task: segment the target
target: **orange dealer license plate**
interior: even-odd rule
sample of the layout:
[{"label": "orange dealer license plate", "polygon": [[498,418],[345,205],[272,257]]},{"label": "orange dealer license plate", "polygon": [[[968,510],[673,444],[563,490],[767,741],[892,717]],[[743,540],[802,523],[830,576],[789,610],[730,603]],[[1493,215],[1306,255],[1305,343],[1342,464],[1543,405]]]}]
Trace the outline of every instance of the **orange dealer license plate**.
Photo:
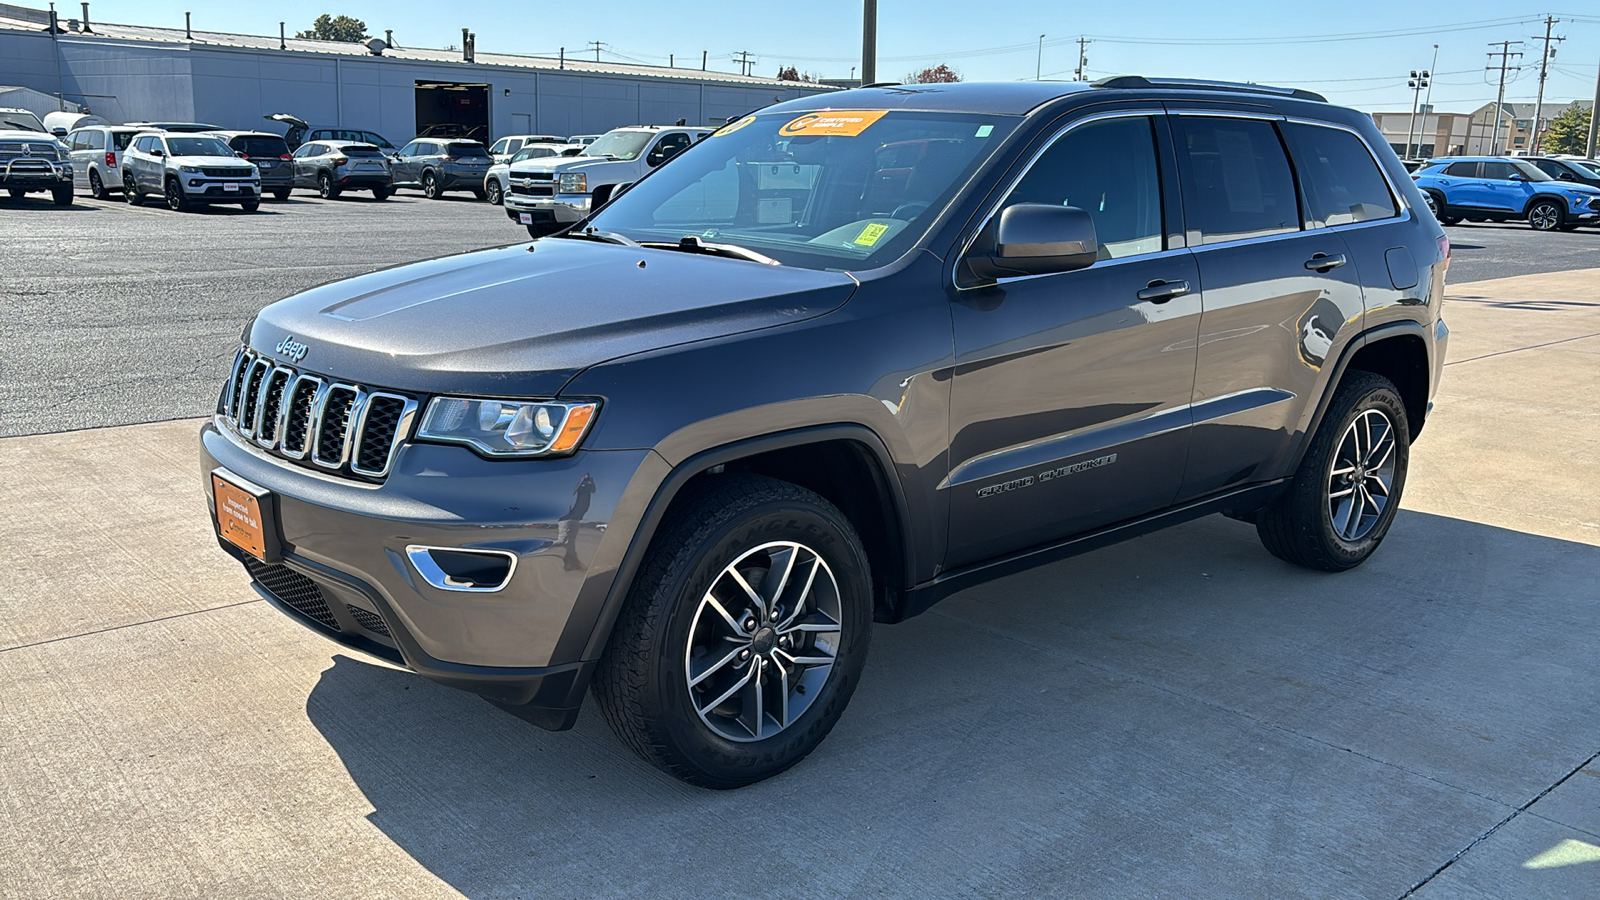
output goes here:
[{"label": "orange dealer license plate", "polygon": [[278,554],[276,536],[267,517],[270,510],[270,493],[253,485],[245,486],[216,470],[211,473],[217,529],[220,538],[265,562],[273,562]]}]

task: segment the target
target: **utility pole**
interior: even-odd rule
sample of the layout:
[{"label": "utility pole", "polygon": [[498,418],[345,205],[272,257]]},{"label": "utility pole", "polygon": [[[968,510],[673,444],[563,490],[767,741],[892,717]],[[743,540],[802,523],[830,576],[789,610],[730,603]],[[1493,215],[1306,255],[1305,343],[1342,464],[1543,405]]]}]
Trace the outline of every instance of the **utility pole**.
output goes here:
[{"label": "utility pole", "polygon": [[863,43],[860,85],[877,83],[876,65],[877,0],[863,0]]},{"label": "utility pole", "polygon": [[601,49],[603,45],[602,42],[597,41],[588,42],[593,48],[595,55],[595,60],[597,63],[601,61]]},{"label": "utility pole", "polygon": [[[1521,46],[1521,41],[1508,41],[1492,42],[1488,46],[1501,48],[1497,51],[1491,51],[1487,54],[1491,60],[1499,56],[1499,74],[1498,91],[1494,114],[1494,122],[1491,137],[1490,155],[1500,155],[1498,150],[1500,138],[1500,123],[1504,115],[1504,97],[1507,71],[1520,71],[1521,66],[1512,66],[1508,64],[1511,57],[1520,57],[1524,54],[1520,51],[1510,51],[1509,47],[1514,44]],[[1485,68],[1492,70],[1496,66],[1492,63]]]},{"label": "utility pole", "polygon": [[740,65],[741,74],[750,75],[749,68],[753,62],[753,58],[748,51],[741,51],[733,56],[737,57],[734,61]]},{"label": "utility pole", "polygon": [[[1423,102],[1421,123],[1418,130],[1418,142],[1420,151],[1422,136],[1426,131],[1426,122],[1427,116],[1433,109],[1431,102],[1431,90],[1432,84],[1430,76],[1426,94],[1426,98]],[[1435,121],[1435,139],[1431,156],[1439,156],[1437,129],[1442,118]],[[1429,71],[1436,71],[1439,45],[1433,44],[1433,57]]]},{"label": "utility pole", "polygon": [[1586,158],[1594,159],[1597,149],[1597,127],[1600,127],[1600,74],[1597,74],[1595,100],[1590,112],[1590,120],[1585,153]]},{"label": "utility pole", "polygon": [[1413,105],[1408,126],[1408,134],[1406,146],[1406,159],[1414,159],[1413,142],[1413,133],[1417,134],[1418,139],[1415,143],[1420,143],[1420,132],[1416,132],[1416,120],[1418,104],[1422,90],[1430,85],[1430,70],[1417,71],[1412,69],[1407,86],[1413,90]]},{"label": "utility pole", "polygon": [[1555,54],[1555,50],[1551,45],[1552,40],[1557,42],[1564,41],[1565,37],[1551,37],[1553,25],[1561,21],[1548,15],[1545,20],[1546,30],[1543,39],[1543,49],[1540,62],[1538,90],[1533,121],[1533,131],[1530,142],[1530,148],[1534,153],[1538,153],[1541,137],[1541,124],[1543,97],[1549,62]]},{"label": "utility pole", "polygon": [[1094,41],[1081,37],[1075,42],[1079,45],[1078,62],[1075,72],[1074,81],[1087,81],[1085,70],[1087,65],[1086,47]]},{"label": "utility pole", "polygon": [[1039,35],[1039,42],[1038,55],[1036,65],[1036,81],[1042,80],[1042,46],[1046,34]]}]

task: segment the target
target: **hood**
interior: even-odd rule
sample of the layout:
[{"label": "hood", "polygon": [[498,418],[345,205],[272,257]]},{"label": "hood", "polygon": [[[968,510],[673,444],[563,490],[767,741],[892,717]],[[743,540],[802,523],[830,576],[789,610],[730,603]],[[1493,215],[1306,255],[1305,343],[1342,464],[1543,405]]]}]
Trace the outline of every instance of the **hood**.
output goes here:
[{"label": "hood", "polygon": [[[315,288],[265,307],[250,328],[249,342],[257,351],[310,372],[408,392],[552,397],[583,368],[626,355],[804,320],[839,307],[852,295],[856,282],[848,274],[766,265],[733,259],[552,237],[529,244],[479,251],[393,268]],[[294,361],[274,349],[288,342],[302,356]]]},{"label": "hood", "polygon": [[1556,186],[1563,190],[1570,192],[1589,196],[1600,195],[1600,188],[1590,185],[1580,183],[1579,182],[1556,182]]}]

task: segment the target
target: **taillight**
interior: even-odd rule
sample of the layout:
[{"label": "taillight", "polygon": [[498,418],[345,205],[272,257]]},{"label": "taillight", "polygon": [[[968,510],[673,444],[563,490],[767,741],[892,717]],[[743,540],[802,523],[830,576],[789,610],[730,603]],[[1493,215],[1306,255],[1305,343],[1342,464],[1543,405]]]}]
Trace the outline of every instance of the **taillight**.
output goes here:
[{"label": "taillight", "polygon": [[1437,243],[1442,259],[1444,269],[1447,271],[1449,267],[1451,259],[1451,245],[1449,239],[1446,235],[1442,234],[1437,237]]},{"label": "taillight", "polygon": [[279,156],[279,160],[288,160],[292,159],[292,155],[288,153],[284,153]]},{"label": "taillight", "polygon": [[345,165],[350,161],[344,157],[337,157],[332,160],[332,163],[336,166],[341,166]]},{"label": "taillight", "polygon": [[116,168],[117,164],[115,151],[107,151],[105,155],[105,166],[112,168]]},{"label": "taillight", "polygon": [[1420,180],[1420,174],[1413,174],[1409,177],[1415,182]]}]

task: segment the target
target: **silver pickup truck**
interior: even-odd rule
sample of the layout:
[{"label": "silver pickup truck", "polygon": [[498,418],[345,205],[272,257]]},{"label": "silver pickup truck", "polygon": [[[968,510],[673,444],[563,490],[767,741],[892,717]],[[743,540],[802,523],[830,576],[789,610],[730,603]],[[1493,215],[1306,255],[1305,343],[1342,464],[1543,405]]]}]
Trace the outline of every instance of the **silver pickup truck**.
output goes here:
[{"label": "silver pickup truck", "polygon": [[504,195],[504,209],[511,220],[526,227],[531,237],[545,236],[583,219],[593,209],[603,205],[618,188],[632,183],[711,132],[710,127],[659,126],[630,126],[612,130],[585,147],[577,156],[529,160],[511,165],[508,190]]}]

